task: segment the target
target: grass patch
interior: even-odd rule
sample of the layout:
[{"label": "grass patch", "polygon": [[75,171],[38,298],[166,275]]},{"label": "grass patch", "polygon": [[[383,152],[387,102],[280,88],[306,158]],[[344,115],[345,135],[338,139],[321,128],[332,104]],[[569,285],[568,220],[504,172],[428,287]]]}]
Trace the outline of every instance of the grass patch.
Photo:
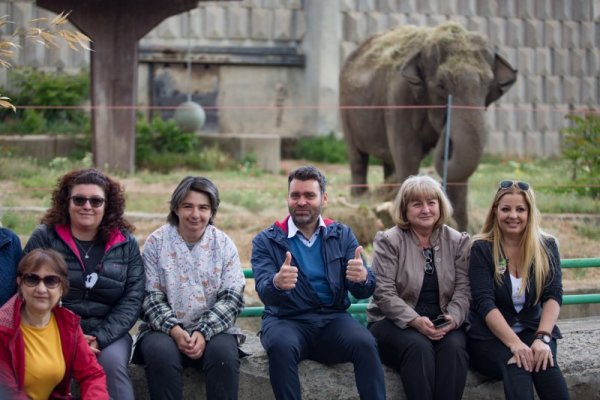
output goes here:
[{"label": "grass patch", "polygon": [[1,218],[2,226],[9,229],[13,231],[18,235],[30,235],[34,228],[39,224],[40,216],[34,214],[12,211],[6,211]]},{"label": "grass patch", "polygon": [[581,223],[574,226],[578,234],[591,240],[600,242],[600,226],[592,223]]}]

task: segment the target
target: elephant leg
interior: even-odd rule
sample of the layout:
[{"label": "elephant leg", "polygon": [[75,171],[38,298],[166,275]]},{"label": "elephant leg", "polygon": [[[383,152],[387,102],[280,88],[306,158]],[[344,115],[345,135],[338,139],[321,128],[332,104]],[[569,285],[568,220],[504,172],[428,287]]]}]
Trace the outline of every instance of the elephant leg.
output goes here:
[{"label": "elephant leg", "polygon": [[393,163],[389,163],[383,162],[383,164],[384,182],[388,183],[389,182],[393,182],[394,178],[395,178],[394,175],[395,171]]},{"label": "elephant leg", "polygon": [[460,231],[468,231],[468,225],[467,202],[468,186],[468,182],[455,182],[448,185],[446,191],[454,210],[454,219],[457,225],[457,229]]},{"label": "elephant leg", "polygon": [[348,154],[350,163],[351,175],[351,196],[358,196],[368,191],[367,183],[367,179],[369,155],[359,151],[359,150],[348,145]]}]

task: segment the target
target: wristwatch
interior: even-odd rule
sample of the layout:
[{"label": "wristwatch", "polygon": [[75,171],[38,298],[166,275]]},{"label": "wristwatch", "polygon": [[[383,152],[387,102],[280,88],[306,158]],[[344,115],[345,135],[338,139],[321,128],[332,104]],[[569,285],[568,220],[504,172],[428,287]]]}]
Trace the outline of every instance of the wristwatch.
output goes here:
[{"label": "wristwatch", "polygon": [[552,339],[551,335],[549,333],[540,331],[536,333],[535,339],[539,339],[540,340],[547,344],[550,344]]}]

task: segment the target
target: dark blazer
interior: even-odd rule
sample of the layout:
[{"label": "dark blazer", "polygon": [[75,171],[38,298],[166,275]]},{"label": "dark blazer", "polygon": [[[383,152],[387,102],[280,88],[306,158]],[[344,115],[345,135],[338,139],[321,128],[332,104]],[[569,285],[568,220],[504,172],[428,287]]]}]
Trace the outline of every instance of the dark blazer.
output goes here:
[{"label": "dark blazer", "polygon": [[[512,287],[508,267],[502,278],[502,283],[498,284],[494,277],[495,268],[492,253],[492,243],[487,241],[479,240],[473,243],[470,254],[470,277],[472,301],[468,319],[467,332],[470,339],[487,340],[496,337],[489,329],[485,321],[485,316],[495,308],[499,310],[507,322],[511,326],[519,322],[525,327],[534,331],[538,329],[544,303],[550,299],[554,299],[561,305],[563,293],[559,252],[555,240],[549,236],[546,241],[550,266],[550,271],[539,302],[535,302],[535,288],[534,277],[530,275],[525,293],[525,304],[522,310],[517,313],[512,302]],[[562,338],[559,329],[555,326],[552,333],[554,338]]]}]

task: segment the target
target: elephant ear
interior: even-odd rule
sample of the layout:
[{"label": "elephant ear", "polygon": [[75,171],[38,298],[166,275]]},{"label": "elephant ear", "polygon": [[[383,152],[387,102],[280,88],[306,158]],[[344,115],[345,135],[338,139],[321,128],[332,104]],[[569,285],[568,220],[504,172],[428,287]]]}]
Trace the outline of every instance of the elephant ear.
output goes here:
[{"label": "elephant ear", "polygon": [[415,52],[407,58],[401,69],[401,73],[404,78],[409,85],[414,94],[417,99],[421,97],[425,90],[425,82],[424,78],[423,73],[420,66],[420,52]]},{"label": "elephant ear", "polygon": [[485,103],[486,107],[506,93],[515,82],[517,78],[517,71],[502,57],[495,52],[492,68],[494,78],[486,97]]}]

